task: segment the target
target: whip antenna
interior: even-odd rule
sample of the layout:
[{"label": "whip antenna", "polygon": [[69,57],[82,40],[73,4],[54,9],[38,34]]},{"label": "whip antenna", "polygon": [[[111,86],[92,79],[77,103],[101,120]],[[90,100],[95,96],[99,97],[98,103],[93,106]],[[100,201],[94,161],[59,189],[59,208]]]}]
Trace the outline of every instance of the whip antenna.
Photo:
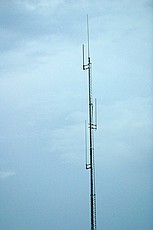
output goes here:
[{"label": "whip antenna", "polygon": [[89,37],[89,25],[88,14],[87,17],[87,34],[88,48],[88,59],[90,56],[90,50]]}]

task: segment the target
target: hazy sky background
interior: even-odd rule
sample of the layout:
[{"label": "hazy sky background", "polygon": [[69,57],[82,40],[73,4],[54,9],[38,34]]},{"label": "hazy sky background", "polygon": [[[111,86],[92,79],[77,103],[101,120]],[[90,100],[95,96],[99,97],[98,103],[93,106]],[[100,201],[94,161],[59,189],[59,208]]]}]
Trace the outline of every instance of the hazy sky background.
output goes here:
[{"label": "hazy sky background", "polygon": [[82,71],[82,43],[86,43],[86,15],[89,14],[90,26],[91,59],[93,64],[93,86],[94,96],[98,101],[98,130],[95,137],[97,209],[97,224],[99,230],[153,230],[153,224],[153,124],[153,91],[152,87],[153,61],[153,1],[149,0],[76,0],[0,0],[0,158],[0,230],[7,230],[73,230],[90,229],[89,189],[89,172],[85,170],[84,141],[84,121],[87,117],[88,108],[87,103],[87,73]]}]

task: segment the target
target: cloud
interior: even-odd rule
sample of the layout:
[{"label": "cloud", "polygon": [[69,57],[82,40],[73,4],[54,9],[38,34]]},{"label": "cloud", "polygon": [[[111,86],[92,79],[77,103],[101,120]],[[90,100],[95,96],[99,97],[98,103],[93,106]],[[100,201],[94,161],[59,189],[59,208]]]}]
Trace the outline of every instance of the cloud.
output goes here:
[{"label": "cloud", "polygon": [[53,1],[46,0],[30,1],[29,0],[23,1],[19,0],[18,3],[20,4],[28,10],[31,11],[36,11],[43,12],[43,10],[48,10],[49,7],[50,11],[52,9],[54,9],[64,2],[64,0],[51,0]]},{"label": "cloud", "polygon": [[15,176],[17,174],[15,172],[9,171],[0,171],[0,180],[5,179],[9,177]]},{"label": "cloud", "polygon": [[[111,164],[117,164],[117,166],[122,165],[129,167],[130,165],[134,171],[143,171],[151,170],[152,166],[152,151],[153,147],[152,140],[153,135],[152,128],[153,124],[151,119],[152,111],[153,113],[152,104],[152,98],[134,98],[127,100],[121,101],[111,105],[109,105],[99,109],[99,116],[103,118],[99,125],[99,131],[97,137],[97,146],[98,151],[97,155],[98,161],[104,162],[107,166]],[[103,154],[98,154],[101,152]]]}]

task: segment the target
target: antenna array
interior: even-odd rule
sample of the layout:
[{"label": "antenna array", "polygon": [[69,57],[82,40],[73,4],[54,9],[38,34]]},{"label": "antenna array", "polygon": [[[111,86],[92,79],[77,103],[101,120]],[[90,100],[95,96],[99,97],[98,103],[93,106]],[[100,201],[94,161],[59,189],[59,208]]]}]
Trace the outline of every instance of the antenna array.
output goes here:
[{"label": "antenna array", "polygon": [[[86,65],[84,59],[85,59],[84,54],[85,47],[82,44],[83,58],[83,70],[87,70],[88,72],[88,96],[89,116],[89,120],[88,124],[89,132],[89,158],[87,155],[88,155],[87,150],[87,132],[85,132],[86,151],[86,169],[90,171],[90,194],[91,220],[91,230],[96,230],[96,199],[95,180],[95,171],[94,152],[94,130],[98,129],[97,128],[97,113],[96,104],[96,100],[95,98],[95,103],[93,103],[92,92],[92,74],[91,69],[92,71],[92,65],[90,55],[89,35],[89,29],[88,14],[87,17],[87,36],[88,46],[88,50],[87,55],[88,53],[88,60]],[[94,114],[94,108],[95,110],[95,117]],[[85,121],[85,125],[86,127],[86,123]]]}]

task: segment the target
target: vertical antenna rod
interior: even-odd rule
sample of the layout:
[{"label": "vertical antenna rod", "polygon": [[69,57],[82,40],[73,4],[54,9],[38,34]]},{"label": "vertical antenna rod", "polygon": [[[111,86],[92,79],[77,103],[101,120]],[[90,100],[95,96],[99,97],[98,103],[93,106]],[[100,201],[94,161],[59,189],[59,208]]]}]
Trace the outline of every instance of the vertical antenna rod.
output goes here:
[{"label": "vertical antenna rod", "polygon": [[[91,65],[92,65],[90,57],[89,36],[89,29],[88,14],[87,17],[87,32],[88,50],[88,60],[87,64],[84,64],[84,44],[83,47],[83,70],[87,70],[88,72],[88,89],[89,87],[88,96],[89,115],[89,157],[89,163],[86,162],[86,169],[89,170],[90,170],[90,195],[91,221],[91,230],[96,230],[96,200],[95,181],[95,172],[94,153],[94,135],[93,131],[97,129],[97,124],[93,124],[95,119],[96,123],[97,123],[97,119],[96,118],[94,119],[93,113],[93,108],[94,106],[92,96],[92,82]],[[95,106],[95,110],[96,112],[96,108]]]},{"label": "vertical antenna rod", "polygon": [[88,48],[88,57],[90,57],[90,50],[89,47],[90,49],[89,38],[89,25],[88,14],[87,17],[87,34]]}]

